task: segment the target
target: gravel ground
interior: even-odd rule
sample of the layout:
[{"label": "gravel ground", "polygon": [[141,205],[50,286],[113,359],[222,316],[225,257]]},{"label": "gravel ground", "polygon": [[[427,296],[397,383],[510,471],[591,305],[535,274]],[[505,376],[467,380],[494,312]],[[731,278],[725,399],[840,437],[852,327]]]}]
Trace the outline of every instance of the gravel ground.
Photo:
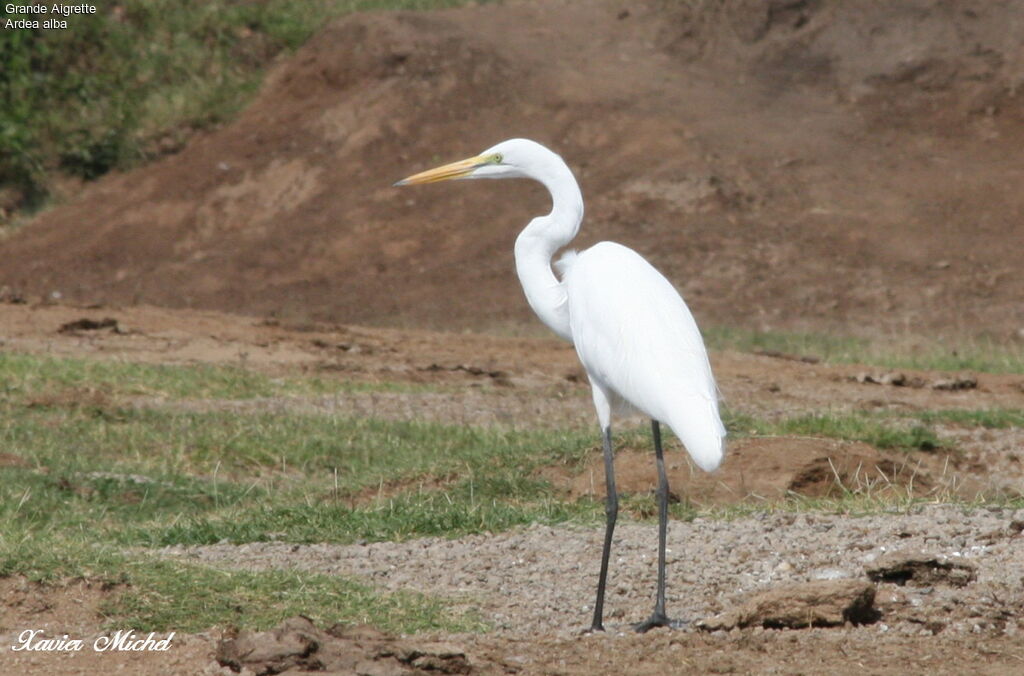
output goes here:
[{"label": "gravel ground", "polygon": [[[924,586],[879,583],[876,605],[883,615],[872,630],[910,634],[946,632],[1018,632],[1018,617],[1024,605],[1024,510],[976,509],[937,505],[906,512],[861,516],[777,513],[730,520],[702,519],[669,525],[669,611],[674,617],[696,621],[739,603],[751,593],[786,583],[820,579],[865,578],[865,569],[882,556],[897,551],[935,555],[940,561],[964,562],[976,568],[976,580],[960,588],[939,582]],[[478,535],[452,540],[438,538],[351,545],[264,543],[165,548],[160,553],[220,566],[256,569],[283,567],[360,576],[388,590],[404,589],[446,596],[479,612],[500,636],[517,637],[568,637],[588,627],[603,533],[601,528],[535,526],[497,535]],[[606,628],[615,633],[648,616],[652,605],[656,571],[656,528],[651,524],[625,522],[616,531],[606,606]]]}]

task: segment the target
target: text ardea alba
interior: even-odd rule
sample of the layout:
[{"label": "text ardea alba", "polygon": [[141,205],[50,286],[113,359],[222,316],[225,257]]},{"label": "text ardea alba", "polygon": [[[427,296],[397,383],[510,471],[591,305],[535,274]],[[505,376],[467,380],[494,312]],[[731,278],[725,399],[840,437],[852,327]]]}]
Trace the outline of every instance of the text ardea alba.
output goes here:
[{"label": "text ardea alba", "polygon": [[558,155],[534,141],[514,139],[500,143],[474,157],[410,176],[395,185],[407,185],[465,178],[529,178],[541,182],[550,192],[553,204],[550,214],[533,219],[518,236],[514,248],[517,273],[531,308],[556,334],[573,343],[591,383],[593,399],[602,430],[606,483],[606,526],[592,630],[603,630],[603,606],[611,544],[618,506],[614,474],[610,416],[615,404],[628,404],[651,417],[658,475],[659,543],[657,595],[653,615],[635,628],[639,631],[671,624],[665,612],[665,559],[668,493],[659,422],[668,423],[698,466],[711,472],[722,462],[725,431],[719,417],[717,391],[701,336],[688,307],[669,281],[635,251],[612,242],[601,242],[579,253],[569,252],[555,264],[562,277],[558,279],[551,268],[552,256],[576,236],[584,213],[582,194],[568,166]]}]

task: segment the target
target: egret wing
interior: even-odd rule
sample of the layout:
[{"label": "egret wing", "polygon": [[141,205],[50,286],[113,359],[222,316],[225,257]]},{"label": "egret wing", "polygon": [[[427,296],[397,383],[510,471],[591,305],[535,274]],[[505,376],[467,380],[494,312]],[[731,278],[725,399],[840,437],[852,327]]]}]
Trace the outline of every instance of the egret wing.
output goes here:
[{"label": "egret wing", "polygon": [[564,273],[573,341],[581,361],[592,379],[651,417],[669,425],[701,467],[716,467],[721,460],[724,431],[719,417],[716,388],[701,335],[687,306],[672,284],[642,257],[631,249],[611,242],[602,242],[579,254],[566,266]]}]

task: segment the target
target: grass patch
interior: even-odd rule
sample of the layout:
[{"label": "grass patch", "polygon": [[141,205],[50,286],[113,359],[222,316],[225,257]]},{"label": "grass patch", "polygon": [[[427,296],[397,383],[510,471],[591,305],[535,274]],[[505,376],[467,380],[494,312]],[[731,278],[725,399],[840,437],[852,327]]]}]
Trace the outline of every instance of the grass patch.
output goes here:
[{"label": "grass patch", "polygon": [[943,423],[951,423],[966,427],[983,427],[989,429],[1005,429],[1015,427],[1019,428],[1024,427],[1024,411],[1004,409],[985,409],[983,410],[950,410],[924,411],[916,414],[917,418],[928,424]]},{"label": "grass patch", "polygon": [[405,494],[360,507],[326,504],[290,504],[274,506],[253,506],[175,522],[162,528],[146,525],[123,530],[115,537],[126,544],[151,546],[215,544],[221,542],[240,543],[278,540],[302,543],[327,542],[346,544],[362,541],[398,541],[414,537],[459,537],[471,534],[501,532],[514,527],[536,523],[557,524],[579,519],[589,521],[596,520],[602,507],[590,502],[568,503],[549,498],[509,500],[493,496],[467,498],[468,487],[462,485],[451,491],[432,491],[409,495]]},{"label": "grass patch", "polygon": [[100,393],[109,397],[144,396],[201,399],[205,398],[238,399],[277,396],[294,393],[318,393],[328,391],[328,383],[318,379],[296,380],[274,378],[239,367],[216,365],[161,365],[115,361],[60,358],[14,353],[0,353],[0,402],[13,401],[24,403],[34,399],[42,400],[63,393]]},{"label": "grass patch", "polygon": [[882,449],[933,450],[942,447],[943,443],[932,428],[930,421],[922,419],[894,420],[891,415],[873,414],[860,412],[848,413],[813,413],[771,421],[727,410],[724,414],[724,422],[729,430],[739,435],[789,435],[816,436],[863,442]]},{"label": "grass patch", "polygon": [[[293,542],[349,542],[499,531],[534,522],[557,523],[599,515],[599,504],[566,504],[554,498],[548,483],[532,478],[536,466],[580,457],[593,435],[553,432],[530,432],[281,413],[183,412],[178,410],[122,408],[102,402],[83,407],[70,400],[56,400],[45,406],[25,404],[26,399],[54,388],[80,387],[80,383],[102,381],[110,391],[155,390],[170,394],[196,387],[212,395],[262,391],[267,382],[231,372],[170,372],[117,364],[28,361],[6,362],[8,387],[0,412],[0,500],[0,575],[20,574],[50,580],[79,576],[126,585],[106,609],[115,624],[146,630],[194,630],[225,623],[260,628],[300,612],[326,622],[366,622],[394,632],[479,629],[479,621],[446,611],[444,601],[410,594],[384,594],[351,580],[294,571],[228,572],[122,551],[126,547],[282,540]],[[352,502],[352,495],[397,481],[411,482],[423,477],[430,489],[401,491],[389,497]]]},{"label": "grass patch", "polygon": [[[337,623],[372,625],[397,634],[431,631],[461,632],[482,630],[486,626],[466,613],[453,612],[448,601],[409,592],[383,593],[347,577],[286,570],[250,571],[226,570],[159,560],[135,560],[127,563],[125,576],[132,580],[129,588],[103,607],[104,612],[141,631],[199,631],[212,626],[243,625],[256,629],[266,629],[299,614],[309,616],[322,627]],[[204,590],[197,599],[196,588]]]},{"label": "grass patch", "polygon": [[87,542],[84,538],[58,538],[44,542],[25,538],[19,541],[8,534],[0,537],[0,576],[20,574],[31,580],[53,584],[66,579],[87,578],[114,587],[101,606],[108,628],[131,628],[141,631],[197,632],[216,626],[237,626],[259,630],[271,628],[287,618],[304,613],[322,626],[342,624],[369,624],[398,634],[428,631],[464,632],[484,630],[485,624],[465,610],[453,610],[450,601],[409,592],[388,593],[377,590],[350,577],[289,570],[246,571],[223,569],[143,555],[128,555]]},{"label": "grass patch", "polygon": [[193,365],[171,365],[42,356],[22,353],[0,353],[0,405],[29,406],[35,408],[87,408],[98,409],[116,407],[119,398],[150,397],[167,400],[240,400],[278,397],[327,395],[339,392],[402,392],[437,391],[435,386],[389,383],[361,383],[313,376],[297,377],[275,377],[238,366],[201,364]]},{"label": "grass patch", "polygon": [[[350,579],[292,571],[230,572],[118,552],[123,546],[283,539],[308,542],[330,540],[339,542],[498,530],[535,520],[565,521],[578,511],[550,500],[545,485],[521,477],[535,464],[575,448],[575,439],[422,424],[347,419],[324,415],[195,413],[166,408],[137,409],[117,405],[119,397],[146,395],[174,402],[183,398],[238,399],[352,388],[316,379],[276,379],[235,367],[163,366],[0,354],[0,522],[0,575],[20,574],[50,580],[82,576],[124,585],[104,608],[114,623],[139,629],[191,631],[225,623],[263,629],[301,611],[324,622],[363,622],[401,633],[429,630],[462,631],[479,628],[479,622],[448,611],[444,601],[414,594],[383,594]],[[443,492],[406,495],[362,508],[349,508],[337,502],[352,492],[397,478],[457,474],[467,477]]]},{"label": "grass patch", "polygon": [[532,519],[533,503],[549,499],[547,484],[530,479],[537,466],[575,456],[593,440],[581,433],[525,432],[412,422],[391,422],[320,415],[208,413],[186,413],[153,409],[70,410],[64,409],[8,409],[0,443],[17,463],[0,476],[0,514],[32,521],[35,527],[52,522],[124,529],[126,515],[147,528],[169,515],[176,521],[225,509],[238,511],[218,518],[224,530],[209,532],[203,539],[239,538],[238,532],[290,532],[299,540],[313,537],[308,527],[300,537],[293,529],[312,516],[304,511],[389,482],[427,477],[460,477],[447,492],[419,496],[386,513],[374,509],[339,521],[343,527],[365,518],[380,533],[435,534],[456,521],[465,524],[462,531],[500,529]]},{"label": "grass patch", "polygon": [[979,338],[926,342],[911,342],[906,339],[876,340],[826,334],[773,331],[769,332],[723,327],[712,327],[703,333],[709,347],[747,352],[771,352],[818,359],[826,363],[839,364],[862,364],[895,369],[899,368],[941,371],[970,371],[994,373],[1024,373],[1024,346],[1018,343],[1000,342]]},{"label": "grass patch", "polygon": [[774,331],[770,332],[749,330],[730,327],[714,326],[702,331],[706,344],[712,349],[730,349],[745,352],[755,352],[764,351],[816,358],[824,361],[841,362],[854,360],[855,355],[865,354],[871,345],[868,341],[850,337],[819,334]]}]

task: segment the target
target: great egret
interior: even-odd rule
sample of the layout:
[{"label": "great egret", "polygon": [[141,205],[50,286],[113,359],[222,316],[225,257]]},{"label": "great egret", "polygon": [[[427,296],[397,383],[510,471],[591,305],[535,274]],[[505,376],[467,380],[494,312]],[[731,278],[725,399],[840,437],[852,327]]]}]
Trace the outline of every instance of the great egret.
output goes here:
[{"label": "great egret", "polygon": [[577,235],[584,212],[583,198],[574,176],[561,157],[540,144],[526,139],[512,139],[495,145],[480,155],[410,176],[395,185],[407,185],[466,178],[530,178],[541,182],[550,192],[553,204],[550,214],[533,219],[518,236],[514,248],[517,273],[531,308],[557,335],[572,342],[591,382],[593,400],[602,430],[606,486],[606,528],[591,631],[603,630],[603,606],[611,545],[618,508],[611,433],[611,410],[626,403],[650,416],[658,472],[659,540],[656,604],[650,619],[634,627],[639,631],[672,624],[665,613],[665,565],[668,495],[659,421],[669,425],[699,467],[712,472],[722,461],[725,430],[720,420],[716,388],[700,332],[686,304],[670,282],[634,250],[612,242],[601,242],[582,252],[568,252],[555,265],[562,277],[558,279],[550,266],[553,255]]}]

